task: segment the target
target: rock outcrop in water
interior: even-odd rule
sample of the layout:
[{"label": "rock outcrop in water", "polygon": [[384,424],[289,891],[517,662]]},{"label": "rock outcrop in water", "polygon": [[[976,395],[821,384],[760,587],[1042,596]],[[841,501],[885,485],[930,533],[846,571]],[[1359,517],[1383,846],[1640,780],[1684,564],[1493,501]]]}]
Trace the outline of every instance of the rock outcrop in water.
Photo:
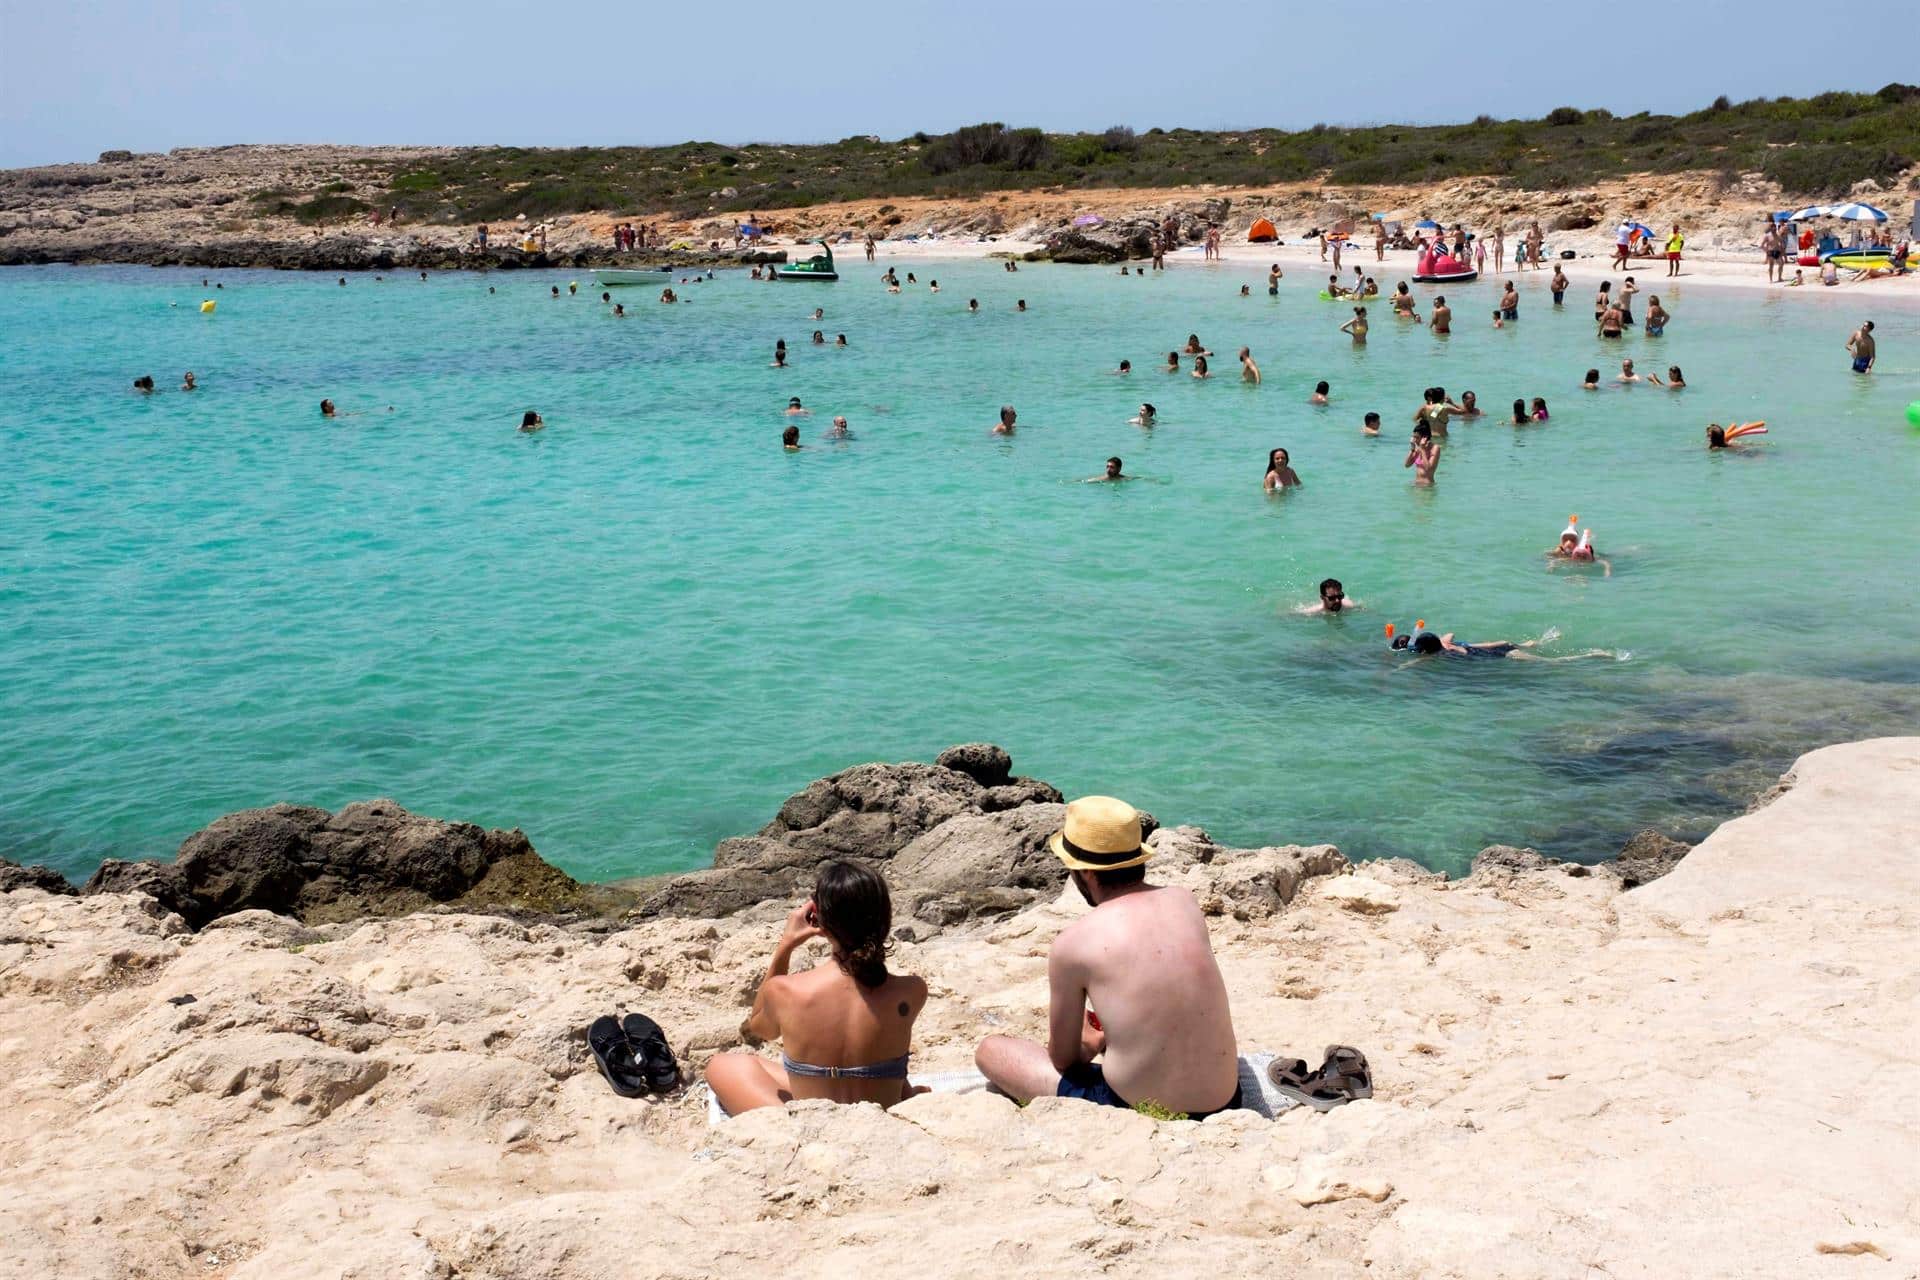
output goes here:
[{"label": "rock outcrop in water", "polygon": [[0,893],[10,892],[19,889],[36,889],[55,894],[74,894],[75,888],[57,872],[43,865],[23,865],[0,857]]},{"label": "rock outcrop in water", "polygon": [[579,884],[540,858],[524,834],[417,816],[387,799],[348,805],[334,813],[314,807],[283,804],[226,815],[184,841],[173,863],[106,861],[84,887],[84,893],[145,892],[196,929],[238,911],[265,910],[311,923],[405,914],[443,903],[469,910],[503,910],[554,914],[605,911],[622,901],[617,891]]}]

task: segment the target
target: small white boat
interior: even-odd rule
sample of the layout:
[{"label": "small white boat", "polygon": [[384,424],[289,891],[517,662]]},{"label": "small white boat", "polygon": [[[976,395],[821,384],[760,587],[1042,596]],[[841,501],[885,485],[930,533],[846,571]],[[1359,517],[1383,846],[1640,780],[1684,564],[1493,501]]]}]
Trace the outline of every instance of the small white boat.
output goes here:
[{"label": "small white boat", "polygon": [[597,284],[604,286],[649,285],[669,282],[672,278],[672,269],[668,267],[627,269],[593,269],[591,273]]}]

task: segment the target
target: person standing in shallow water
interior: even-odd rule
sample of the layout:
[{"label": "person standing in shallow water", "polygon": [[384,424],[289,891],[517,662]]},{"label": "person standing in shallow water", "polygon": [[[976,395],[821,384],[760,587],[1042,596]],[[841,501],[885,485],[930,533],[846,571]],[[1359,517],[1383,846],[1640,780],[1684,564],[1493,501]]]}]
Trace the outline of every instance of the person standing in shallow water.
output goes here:
[{"label": "person standing in shallow water", "polygon": [[[834,860],[821,865],[811,896],[791,912],[755,997],[745,1030],[760,1040],[780,1040],[782,1053],[779,1065],[746,1051],[718,1054],[706,1065],[706,1080],[728,1115],[803,1099],[822,1099],[845,1104],[871,1102],[887,1108],[921,1091],[907,1081],[913,1027],[928,998],[927,983],[915,976],[891,973],[887,965],[892,904],[885,879],[864,862]],[[826,941],[831,960],[796,974],[789,973],[792,956],[814,940]]]},{"label": "person standing in shallow water", "polygon": [[1425,421],[1415,425],[1409,451],[1402,466],[1415,469],[1415,486],[1429,487],[1433,485],[1442,447],[1434,440],[1431,427]]},{"label": "person standing in shallow water", "polygon": [[1150,885],[1144,875],[1152,850],[1143,844],[1140,817],[1131,806],[1110,797],[1090,796],[1067,805],[1064,827],[1048,844],[1091,910],[1056,936],[1048,954],[1048,1036],[1045,1044],[1003,1035],[990,1036],[976,1049],[975,1064],[996,1088],[1021,1102],[1044,1096],[1069,1097],[1118,1108],[1149,1104],[1197,1118],[1243,1105],[1238,1080],[1237,1048],[1228,997],[1198,902],[1185,887]]}]

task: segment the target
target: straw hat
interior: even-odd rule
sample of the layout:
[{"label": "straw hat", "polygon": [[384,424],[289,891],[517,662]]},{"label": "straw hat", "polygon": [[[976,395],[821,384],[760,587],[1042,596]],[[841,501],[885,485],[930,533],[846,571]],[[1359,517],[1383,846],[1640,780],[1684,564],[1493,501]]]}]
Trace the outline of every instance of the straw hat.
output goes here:
[{"label": "straw hat", "polygon": [[1097,872],[1128,868],[1145,863],[1152,855],[1152,850],[1143,845],[1139,814],[1132,806],[1112,797],[1090,796],[1075,800],[1068,805],[1063,830],[1049,838],[1049,847],[1069,869]]}]

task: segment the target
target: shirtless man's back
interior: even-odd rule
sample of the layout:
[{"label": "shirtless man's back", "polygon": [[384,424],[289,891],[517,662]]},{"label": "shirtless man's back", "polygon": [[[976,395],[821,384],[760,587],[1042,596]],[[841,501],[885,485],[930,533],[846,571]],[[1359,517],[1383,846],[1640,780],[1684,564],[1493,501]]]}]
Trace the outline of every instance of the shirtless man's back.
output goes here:
[{"label": "shirtless man's back", "polygon": [[[976,1063],[995,1085],[1016,1097],[1070,1096],[1115,1106],[1148,1103],[1200,1116],[1238,1104],[1236,1044],[1224,981],[1214,958],[1204,917],[1191,893],[1183,888],[1150,886],[1142,874],[1149,851],[1140,845],[1138,817],[1130,807],[1105,797],[1089,797],[1070,805],[1066,829],[1055,838],[1055,849],[1094,910],[1058,935],[1049,954],[1048,1044],[1002,1036],[989,1037],[978,1049]],[[1132,865],[1095,871],[1104,859]]]}]

